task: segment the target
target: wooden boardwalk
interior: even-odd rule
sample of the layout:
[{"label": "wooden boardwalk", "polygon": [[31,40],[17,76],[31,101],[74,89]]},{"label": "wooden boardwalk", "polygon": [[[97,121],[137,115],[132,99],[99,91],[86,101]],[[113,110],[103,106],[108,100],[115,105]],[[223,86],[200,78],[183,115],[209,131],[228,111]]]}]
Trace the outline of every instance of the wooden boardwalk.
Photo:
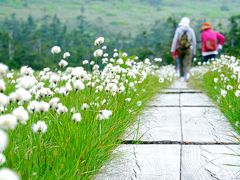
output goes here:
[{"label": "wooden boardwalk", "polygon": [[[145,110],[134,126],[129,128],[123,140],[124,143],[116,149],[113,160],[103,167],[100,173],[94,178],[100,180],[105,180],[146,179],[171,180],[225,180],[240,179],[240,168],[236,166],[229,166],[229,164],[234,165],[240,165],[240,157],[231,154],[240,154],[240,147],[235,137],[236,135],[228,122],[221,112],[213,104],[206,95],[198,91],[188,88],[185,82],[176,81],[170,88],[158,94]],[[134,143],[138,141],[138,145]]]}]

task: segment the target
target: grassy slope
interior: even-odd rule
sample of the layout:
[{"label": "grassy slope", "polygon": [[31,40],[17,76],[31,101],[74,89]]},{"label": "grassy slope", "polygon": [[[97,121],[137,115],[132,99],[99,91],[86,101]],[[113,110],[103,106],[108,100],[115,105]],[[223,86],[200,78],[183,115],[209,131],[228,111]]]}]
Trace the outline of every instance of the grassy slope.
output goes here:
[{"label": "grassy slope", "polygon": [[[201,0],[196,1],[188,0],[181,1],[173,0],[162,0],[159,4],[154,6],[147,2],[147,0],[130,0],[109,1],[111,0],[99,1],[73,0],[30,0],[26,1],[14,0],[9,1],[7,0],[0,0],[0,5],[1,9],[0,16],[0,20],[8,16],[12,13],[16,13],[18,17],[25,18],[27,15],[31,14],[36,17],[40,17],[44,14],[56,14],[60,16],[63,21],[73,27],[75,17],[79,15],[83,4],[85,8],[85,14],[89,22],[95,24],[103,24],[108,30],[120,32],[121,31],[126,33],[130,32],[135,33],[139,31],[142,27],[146,28],[156,20],[160,19],[164,19],[170,16],[180,17],[184,15],[197,19],[205,19],[218,21],[222,21],[231,16],[239,13],[239,9],[240,1],[234,0],[229,0],[227,4],[224,0]],[[226,10],[221,10],[224,6]]]}]

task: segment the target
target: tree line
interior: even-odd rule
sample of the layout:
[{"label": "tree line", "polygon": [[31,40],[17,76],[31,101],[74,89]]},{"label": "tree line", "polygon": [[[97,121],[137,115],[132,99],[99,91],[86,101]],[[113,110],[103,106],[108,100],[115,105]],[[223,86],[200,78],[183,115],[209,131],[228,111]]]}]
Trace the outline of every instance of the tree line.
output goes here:
[{"label": "tree line", "polygon": [[[170,52],[170,46],[174,32],[178,24],[178,20],[173,17],[163,20],[156,21],[149,29],[143,31],[137,35],[118,33],[107,32],[103,27],[96,26],[88,23],[83,13],[76,18],[77,28],[71,29],[64,25],[56,15],[51,17],[52,16],[45,15],[41,18],[35,20],[31,15],[25,20],[20,20],[13,14],[1,22],[0,23],[0,61],[8,65],[12,68],[18,68],[24,65],[28,65],[36,69],[40,69],[44,67],[56,67],[56,63],[61,59],[54,58],[50,51],[51,47],[55,45],[59,45],[63,51],[69,51],[72,56],[69,61],[70,66],[74,66],[79,65],[83,60],[92,58],[92,54],[94,50],[93,41],[100,36],[104,36],[106,40],[106,45],[110,48],[118,48],[119,50],[126,51],[132,55],[138,55],[140,59],[157,57],[162,57],[165,64],[172,63]],[[224,48],[224,52],[237,56],[240,56],[240,15],[234,16],[229,19],[229,28],[226,32],[222,32],[226,38],[226,44]],[[200,57],[200,50],[197,55]],[[199,37],[199,32],[197,32],[197,36]]]}]

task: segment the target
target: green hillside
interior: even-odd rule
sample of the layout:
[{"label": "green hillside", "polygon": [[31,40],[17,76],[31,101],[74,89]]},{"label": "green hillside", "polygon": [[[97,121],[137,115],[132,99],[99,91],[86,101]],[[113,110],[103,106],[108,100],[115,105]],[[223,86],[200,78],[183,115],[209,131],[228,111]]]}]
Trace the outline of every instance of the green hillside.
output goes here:
[{"label": "green hillside", "polygon": [[206,19],[215,22],[222,22],[231,16],[239,13],[240,1],[238,0],[228,0],[226,4],[225,0],[149,0],[0,0],[0,20],[15,12],[18,18],[25,18],[30,14],[36,17],[40,17],[46,14],[52,15],[57,14],[61,19],[64,22],[70,27],[74,27],[76,17],[80,15],[83,7],[84,7],[84,14],[89,23],[102,26],[108,31],[117,32],[121,31],[124,33],[132,32],[133,34],[144,28],[148,28],[156,20],[161,19],[165,19],[171,16],[177,17],[188,16],[194,19]]}]

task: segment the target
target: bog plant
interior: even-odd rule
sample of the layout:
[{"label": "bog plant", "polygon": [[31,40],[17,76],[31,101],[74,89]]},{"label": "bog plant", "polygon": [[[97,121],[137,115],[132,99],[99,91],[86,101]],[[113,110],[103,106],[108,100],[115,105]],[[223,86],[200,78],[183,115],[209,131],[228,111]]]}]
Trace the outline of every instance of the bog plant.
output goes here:
[{"label": "bog plant", "polygon": [[[170,66],[160,68],[148,59],[141,61],[136,57],[129,57],[127,53],[119,52],[116,48],[111,57],[106,51],[107,47],[103,45],[105,39],[101,37],[95,40],[96,49],[93,54],[93,60],[84,60],[81,67],[67,67],[70,56],[70,52],[65,52],[59,61],[59,67],[55,71],[47,67],[37,73],[30,67],[24,66],[18,71],[10,71],[6,65],[0,63],[0,73],[1,77],[0,82],[0,110],[2,114],[0,118],[0,179],[10,179],[12,180],[21,178],[26,179],[88,179],[97,173],[100,168],[109,158],[111,153],[118,144],[126,128],[131,125],[146,103],[159,89],[165,87],[173,79],[174,69]],[[54,46],[51,50],[53,58],[59,58],[61,51],[60,47]],[[162,60],[158,58],[154,60],[158,62]],[[101,67],[97,64],[101,63]]]}]

